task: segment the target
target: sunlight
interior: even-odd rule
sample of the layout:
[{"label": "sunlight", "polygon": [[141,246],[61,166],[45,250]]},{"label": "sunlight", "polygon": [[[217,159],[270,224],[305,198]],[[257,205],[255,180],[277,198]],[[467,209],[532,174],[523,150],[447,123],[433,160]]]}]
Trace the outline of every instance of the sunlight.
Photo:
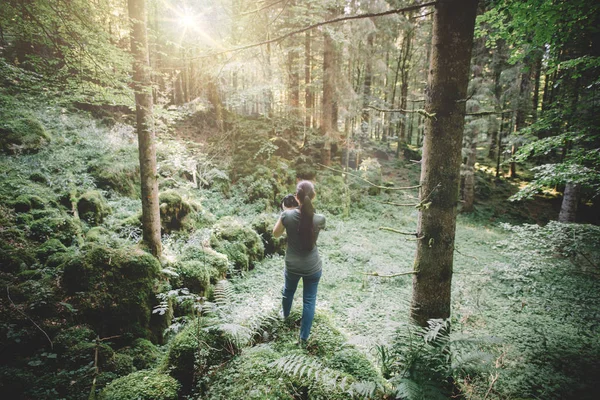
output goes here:
[{"label": "sunlight", "polygon": [[191,14],[185,14],[180,16],[179,24],[187,28],[190,28],[194,26],[195,22],[195,16]]}]

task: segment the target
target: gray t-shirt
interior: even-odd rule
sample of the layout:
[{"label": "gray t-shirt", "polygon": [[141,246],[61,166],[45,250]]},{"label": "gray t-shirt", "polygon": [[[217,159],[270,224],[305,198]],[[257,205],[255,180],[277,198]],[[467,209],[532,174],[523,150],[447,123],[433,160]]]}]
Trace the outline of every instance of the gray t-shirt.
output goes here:
[{"label": "gray t-shirt", "polygon": [[[309,276],[321,270],[322,264],[316,243],[313,250],[303,250],[298,232],[298,228],[300,221],[300,211],[296,209],[284,211],[281,216],[282,223],[286,229],[287,237],[287,248],[285,258],[286,271],[302,276]],[[313,223],[315,235],[315,243],[321,230],[325,228],[325,217],[320,214],[315,214],[313,218]]]}]

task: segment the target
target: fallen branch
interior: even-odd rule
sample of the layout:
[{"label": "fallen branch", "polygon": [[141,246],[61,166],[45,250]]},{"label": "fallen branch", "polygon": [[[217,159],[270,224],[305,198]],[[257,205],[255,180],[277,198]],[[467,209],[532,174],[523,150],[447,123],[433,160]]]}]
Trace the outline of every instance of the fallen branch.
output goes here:
[{"label": "fallen branch", "polygon": [[472,113],[465,113],[466,116],[482,116],[498,114],[502,114],[515,112],[517,110],[507,110],[503,111],[487,111]]},{"label": "fallen branch", "polygon": [[419,238],[418,233],[416,232],[405,232],[397,230],[393,228],[387,227],[379,227],[379,230],[382,230],[389,231],[403,235],[412,236],[416,236],[414,237]]},{"label": "fallen branch", "polygon": [[10,297],[9,286],[7,285],[6,287],[8,299],[13,306],[16,310],[18,312],[25,317],[37,327],[45,336],[49,342],[52,350],[53,348],[53,343],[47,333],[34,321],[16,306],[16,305]]},{"label": "fallen branch", "polygon": [[350,172],[336,169],[319,163],[317,163],[317,165],[342,174],[347,174],[362,180],[372,186],[378,188],[385,190],[406,190],[419,188],[422,186],[421,185],[406,187],[390,187],[378,185],[373,183],[358,175],[350,173]]},{"label": "fallen branch", "polygon": [[380,274],[376,272],[366,273],[362,273],[365,275],[379,277],[384,278],[388,278],[400,276],[416,274],[418,272],[416,271],[410,271],[408,272],[400,273],[385,275]]},{"label": "fallen branch", "polygon": [[461,255],[465,257],[472,258],[478,261],[480,260],[477,257],[468,255],[462,253],[455,247],[454,251]]}]

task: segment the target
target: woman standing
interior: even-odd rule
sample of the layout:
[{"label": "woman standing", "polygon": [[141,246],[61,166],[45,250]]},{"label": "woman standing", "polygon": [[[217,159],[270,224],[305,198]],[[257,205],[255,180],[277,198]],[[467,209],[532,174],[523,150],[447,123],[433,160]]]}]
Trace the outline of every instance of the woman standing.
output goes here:
[{"label": "woman standing", "polygon": [[274,237],[280,237],[285,229],[287,236],[287,246],[285,258],[284,283],[282,305],[284,318],[289,317],[293,299],[299,280],[303,279],[303,309],[300,333],[300,343],[304,344],[309,336],[315,312],[317,290],[322,271],[322,264],[316,243],[320,230],[325,227],[325,217],[320,214],[316,214],[312,202],[316,195],[313,184],[309,181],[302,181],[297,185],[296,198],[300,206],[295,209],[283,211],[273,230]]}]

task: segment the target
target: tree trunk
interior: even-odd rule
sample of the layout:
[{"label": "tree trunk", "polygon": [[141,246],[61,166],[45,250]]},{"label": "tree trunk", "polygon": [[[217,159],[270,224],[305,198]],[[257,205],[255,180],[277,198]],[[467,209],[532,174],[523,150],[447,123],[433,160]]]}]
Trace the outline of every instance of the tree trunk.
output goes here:
[{"label": "tree trunk", "polygon": [[369,33],[367,37],[367,44],[365,68],[365,73],[363,85],[363,99],[362,122],[368,124],[370,123],[370,112],[368,108],[370,101],[371,95],[372,73],[373,49],[374,33]]},{"label": "tree trunk", "polygon": [[563,200],[561,205],[561,209],[559,214],[558,221],[562,223],[572,223],[576,222],[576,215],[580,197],[580,193],[581,185],[577,183],[571,182],[567,182],[563,195]]},{"label": "tree trunk", "polygon": [[[407,109],[409,74],[413,30],[414,28],[410,27],[406,30],[403,40],[403,46],[402,51],[403,53],[401,70],[400,72],[401,78],[400,103],[400,109]],[[400,129],[398,146],[400,146],[400,143],[406,143],[406,128],[407,114],[401,116],[400,123]],[[408,13],[406,18],[410,18],[413,13]]]},{"label": "tree trunk", "polygon": [[474,208],[474,202],[475,196],[474,192],[475,186],[475,165],[477,157],[477,139],[478,133],[475,129],[471,134],[466,163],[464,171],[464,177],[463,200],[462,212],[473,212]]},{"label": "tree trunk", "polygon": [[307,31],[305,35],[305,124],[308,129],[314,126],[313,109],[313,105],[314,101],[311,86],[311,79],[312,81],[311,72],[311,36],[310,31]]},{"label": "tree trunk", "polygon": [[145,0],[128,0],[128,8],[131,21],[131,50],[134,57],[133,70],[133,81],[136,104],[136,113],[141,181],[143,240],[155,257],[161,257],[161,231],[155,146],[154,137],[152,107],[153,109],[146,28],[146,9]]},{"label": "tree trunk", "polygon": [[331,139],[333,128],[332,120],[334,103],[334,70],[335,57],[333,40],[326,30],[324,32],[324,44],[323,67],[323,84],[322,107],[322,113],[320,129],[324,140],[324,145],[322,151],[322,163],[325,165],[330,165],[331,157]]},{"label": "tree trunk", "polygon": [[427,326],[427,321],[434,318],[448,318],[450,313],[456,214],[460,176],[461,152],[467,91],[477,0],[439,1],[435,7],[431,58],[428,81],[428,88],[425,109],[430,114],[435,114],[435,118],[427,118],[422,161],[420,202],[431,203],[428,208],[421,209],[417,229],[418,237],[414,268],[411,319],[420,326]]}]

